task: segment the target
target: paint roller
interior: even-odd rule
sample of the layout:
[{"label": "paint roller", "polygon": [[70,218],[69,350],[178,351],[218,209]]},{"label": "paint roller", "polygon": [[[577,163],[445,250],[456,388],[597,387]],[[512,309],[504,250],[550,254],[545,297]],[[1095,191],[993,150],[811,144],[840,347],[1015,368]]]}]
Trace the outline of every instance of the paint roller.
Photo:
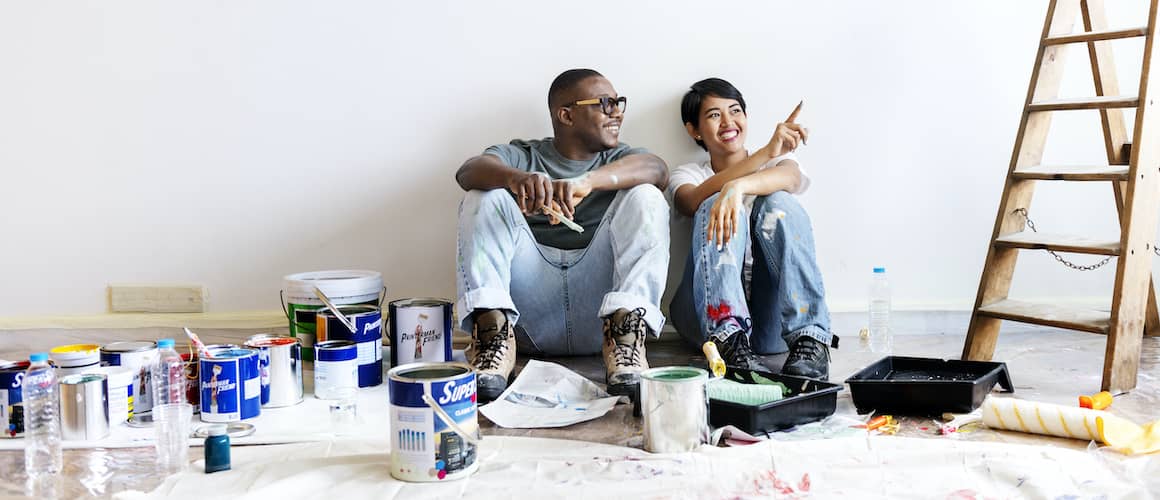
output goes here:
[{"label": "paint roller", "polygon": [[987,396],[980,409],[983,423],[991,428],[1101,442],[1122,453],[1130,455],[1160,451],[1160,421],[1152,422],[1142,426],[1104,411],[1010,398],[999,398]]},{"label": "paint roller", "polygon": [[756,377],[753,384],[748,384],[722,378],[726,372],[726,365],[713,341],[708,341],[703,344],[702,349],[707,359],[713,378],[707,383],[707,392],[709,398],[743,405],[758,406],[765,403],[782,399],[784,396],[783,385],[761,378],[769,383],[761,383]]}]

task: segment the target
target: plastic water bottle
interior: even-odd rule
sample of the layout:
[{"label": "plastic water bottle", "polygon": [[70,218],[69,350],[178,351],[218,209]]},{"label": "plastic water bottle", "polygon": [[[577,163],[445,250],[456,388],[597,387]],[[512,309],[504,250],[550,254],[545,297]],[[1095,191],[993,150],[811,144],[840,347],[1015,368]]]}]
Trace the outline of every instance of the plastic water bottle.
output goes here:
[{"label": "plastic water bottle", "polygon": [[186,402],[186,383],[184,371],[184,362],[174,348],[175,343],[173,339],[161,339],[157,342],[159,350],[158,360],[152,368],[151,375],[153,386],[153,407],[165,404],[178,404]]},{"label": "plastic water bottle", "polygon": [[885,267],[874,267],[873,276],[869,289],[869,313],[870,348],[873,353],[891,354],[893,345],[890,324],[891,300],[891,291]]},{"label": "plastic water bottle", "polygon": [[54,368],[48,364],[48,353],[35,353],[30,356],[31,363],[24,376],[22,385],[25,425],[25,468],[28,475],[33,478],[58,474],[62,468],[60,413],[57,382]]}]

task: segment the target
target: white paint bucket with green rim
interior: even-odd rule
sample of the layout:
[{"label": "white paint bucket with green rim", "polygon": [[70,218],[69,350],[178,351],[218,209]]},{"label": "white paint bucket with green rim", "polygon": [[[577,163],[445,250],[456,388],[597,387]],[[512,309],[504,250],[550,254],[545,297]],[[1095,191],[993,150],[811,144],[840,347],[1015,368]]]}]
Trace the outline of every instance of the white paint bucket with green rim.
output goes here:
[{"label": "white paint bucket with green rim", "polygon": [[325,307],[324,303],[313,293],[316,286],[334,305],[363,304],[380,305],[385,294],[381,273],[367,270],[328,270],[293,274],[285,276],[281,297],[283,308],[289,322],[290,335],[299,339],[302,344],[302,360],[313,361],[316,323],[316,311]]}]

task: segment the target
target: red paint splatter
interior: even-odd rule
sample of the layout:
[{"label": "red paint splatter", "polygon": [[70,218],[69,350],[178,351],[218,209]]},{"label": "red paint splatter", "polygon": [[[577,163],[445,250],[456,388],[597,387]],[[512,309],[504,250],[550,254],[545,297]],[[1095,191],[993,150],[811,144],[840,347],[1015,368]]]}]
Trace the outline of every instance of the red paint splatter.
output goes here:
[{"label": "red paint splatter", "polygon": [[731,306],[724,302],[721,302],[719,306],[707,305],[707,313],[708,317],[713,323],[717,323],[726,318],[732,316]]},{"label": "red paint splatter", "polygon": [[798,486],[798,489],[803,492],[809,492],[811,487],[811,483],[810,478],[808,473],[803,474],[802,478]]},{"label": "red paint splatter", "polygon": [[961,489],[951,493],[947,496],[947,500],[976,500],[976,493],[974,490],[966,489]]}]

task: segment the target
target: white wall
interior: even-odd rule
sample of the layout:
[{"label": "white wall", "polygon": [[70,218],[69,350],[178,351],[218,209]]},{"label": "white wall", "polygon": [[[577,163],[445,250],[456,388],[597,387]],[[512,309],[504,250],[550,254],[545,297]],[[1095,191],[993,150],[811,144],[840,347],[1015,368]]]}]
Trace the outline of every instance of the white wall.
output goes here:
[{"label": "white wall", "polygon": [[[283,274],[336,267],[382,270],[391,296],[454,296],[455,209],[461,195],[452,174],[462,161],[492,143],[551,134],[544,96],[552,77],[571,67],[595,67],[630,101],[621,140],[652,149],[674,166],[699,156],[679,123],[678,100],[689,84],[708,75],[728,78],[744,92],[750,107],[750,144],[756,148],[799,99],[807,101],[801,120],[812,128],[812,141],[800,154],[815,180],[804,200],[813,216],[821,265],[833,308],[861,308],[871,266],[888,265],[900,307],[967,307],[972,304],[1019,118],[1047,1],[895,2],[686,1],[490,2],[287,1],[97,2],[4,2],[0,11],[0,316],[101,313],[106,309],[105,286],[111,282],[189,282],[209,286],[212,311],[274,309]],[[1102,185],[1076,188],[1041,187],[1033,215],[1043,230],[1117,236],[1110,188]],[[1022,261],[1013,294],[1077,300],[1107,294],[1114,271],[1070,273],[1045,255],[1029,254]],[[1102,151],[1095,113],[1059,119],[1047,157],[1100,162]],[[1084,52],[1075,51],[1064,91],[1073,95],[1091,93]],[[1119,58],[1126,93],[1134,93],[1141,44],[1126,41]],[[1112,2],[1114,25],[1137,25],[1144,2]],[[684,249],[674,249],[673,276],[683,267]]]}]

